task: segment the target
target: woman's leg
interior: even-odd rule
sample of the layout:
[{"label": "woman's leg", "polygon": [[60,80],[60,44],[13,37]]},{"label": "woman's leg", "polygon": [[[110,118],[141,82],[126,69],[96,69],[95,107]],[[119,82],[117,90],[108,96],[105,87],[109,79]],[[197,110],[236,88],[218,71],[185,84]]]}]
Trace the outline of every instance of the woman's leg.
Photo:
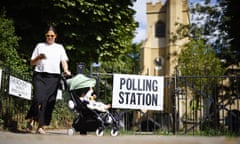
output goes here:
[{"label": "woman's leg", "polygon": [[37,121],[38,114],[37,105],[34,100],[33,101],[27,114],[25,118],[28,122],[27,123],[26,128],[26,132],[30,132],[31,134],[34,124],[34,122]]},{"label": "woman's leg", "polygon": [[38,126],[36,132],[36,133],[41,134],[45,134],[46,133],[43,128],[44,124],[44,113],[45,109],[43,105],[41,103],[38,107],[39,112],[38,121]]},{"label": "woman's leg", "polygon": [[33,128],[34,123],[34,119],[32,118],[30,118],[27,124],[26,128],[26,132],[30,132],[30,134]]}]

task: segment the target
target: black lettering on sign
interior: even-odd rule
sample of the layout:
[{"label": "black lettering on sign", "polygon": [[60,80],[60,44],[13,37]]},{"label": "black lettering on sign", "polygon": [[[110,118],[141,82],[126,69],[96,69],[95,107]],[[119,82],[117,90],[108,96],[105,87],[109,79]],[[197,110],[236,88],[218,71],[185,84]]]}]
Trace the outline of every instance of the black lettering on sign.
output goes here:
[{"label": "black lettering on sign", "polygon": [[154,92],[158,91],[158,84],[157,80],[153,80],[152,87],[153,87],[153,91],[156,91]]},{"label": "black lettering on sign", "polygon": [[149,92],[154,91],[158,91],[158,81],[156,80],[140,79],[133,79],[129,78],[125,79],[124,78],[120,78],[120,89],[122,89],[126,88],[127,90],[140,91],[145,91]]},{"label": "black lettering on sign", "polygon": [[[137,86],[139,91],[143,91],[144,89],[145,88],[141,86],[141,80],[142,79],[138,79],[138,83]],[[142,81],[143,83],[142,85],[144,85],[144,81],[145,80]]]},{"label": "black lettering on sign", "polygon": [[146,98],[145,102],[146,100],[146,105],[150,105],[151,103],[151,96],[148,92],[148,94],[146,94],[145,100]]},{"label": "black lettering on sign", "polygon": [[129,79],[128,77],[126,86],[127,90],[131,90],[132,86],[132,83],[130,77]]},{"label": "black lettering on sign", "polygon": [[138,101],[137,99],[137,104],[140,105],[141,101],[140,102],[142,94],[143,93],[137,93],[137,97]]},{"label": "black lettering on sign", "polygon": [[120,92],[119,95],[119,101],[117,101],[121,104],[124,104],[139,105],[156,106],[158,106],[158,94],[146,93],[147,94],[143,93],[136,93],[132,92],[134,93],[126,92]]},{"label": "black lettering on sign", "polygon": [[120,89],[122,89],[122,87],[125,83],[125,79],[124,78],[120,78]]},{"label": "black lettering on sign", "polygon": [[158,102],[157,104],[158,100],[158,94],[152,94],[152,106],[158,106]]},{"label": "black lettering on sign", "polygon": [[125,92],[126,96],[126,104],[128,104],[129,100],[129,96],[130,92]]},{"label": "black lettering on sign", "polygon": [[134,104],[135,106],[136,102],[136,98],[135,93],[132,93],[130,101],[130,104]]},{"label": "black lettering on sign", "polygon": [[123,99],[124,93],[123,92],[119,92],[119,96],[120,100],[119,98],[119,103],[122,104],[124,103],[124,97]]}]

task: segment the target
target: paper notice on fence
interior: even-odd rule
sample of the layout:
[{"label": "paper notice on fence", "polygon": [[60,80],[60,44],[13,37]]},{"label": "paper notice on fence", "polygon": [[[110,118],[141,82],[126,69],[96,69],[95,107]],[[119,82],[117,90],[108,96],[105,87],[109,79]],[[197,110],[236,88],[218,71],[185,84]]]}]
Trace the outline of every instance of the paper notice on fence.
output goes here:
[{"label": "paper notice on fence", "polygon": [[27,82],[12,76],[10,76],[9,83],[9,94],[15,96],[26,99],[31,100],[31,91],[32,87],[31,83]]},{"label": "paper notice on fence", "polygon": [[118,74],[114,74],[113,79],[113,87],[112,106],[113,108],[134,109],[155,110],[163,110],[163,103],[164,97],[163,99],[164,91],[164,77],[160,76],[144,76],[136,75]]}]

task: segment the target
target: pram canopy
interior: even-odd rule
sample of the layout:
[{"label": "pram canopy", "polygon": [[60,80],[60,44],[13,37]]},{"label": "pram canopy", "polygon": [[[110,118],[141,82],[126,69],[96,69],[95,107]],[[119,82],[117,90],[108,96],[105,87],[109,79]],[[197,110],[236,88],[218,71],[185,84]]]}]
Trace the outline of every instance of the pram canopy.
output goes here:
[{"label": "pram canopy", "polygon": [[91,87],[95,87],[96,83],[96,80],[94,78],[90,78],[82,74],[78,74],[73,77],[69,79],[67,79],[67,84],[70,91],[73,90],[75,90],[83,88]]}]

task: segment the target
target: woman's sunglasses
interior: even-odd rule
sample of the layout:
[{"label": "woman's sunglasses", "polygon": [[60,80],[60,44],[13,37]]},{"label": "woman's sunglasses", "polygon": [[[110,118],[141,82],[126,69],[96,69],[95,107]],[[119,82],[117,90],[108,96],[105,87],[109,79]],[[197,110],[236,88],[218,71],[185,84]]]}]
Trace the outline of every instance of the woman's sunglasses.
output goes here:
[{"label": "woman's sunglasses", "polygon": [[52,38],[56,36],[54,35],[46,35],[47,38],[51,37]]}]

